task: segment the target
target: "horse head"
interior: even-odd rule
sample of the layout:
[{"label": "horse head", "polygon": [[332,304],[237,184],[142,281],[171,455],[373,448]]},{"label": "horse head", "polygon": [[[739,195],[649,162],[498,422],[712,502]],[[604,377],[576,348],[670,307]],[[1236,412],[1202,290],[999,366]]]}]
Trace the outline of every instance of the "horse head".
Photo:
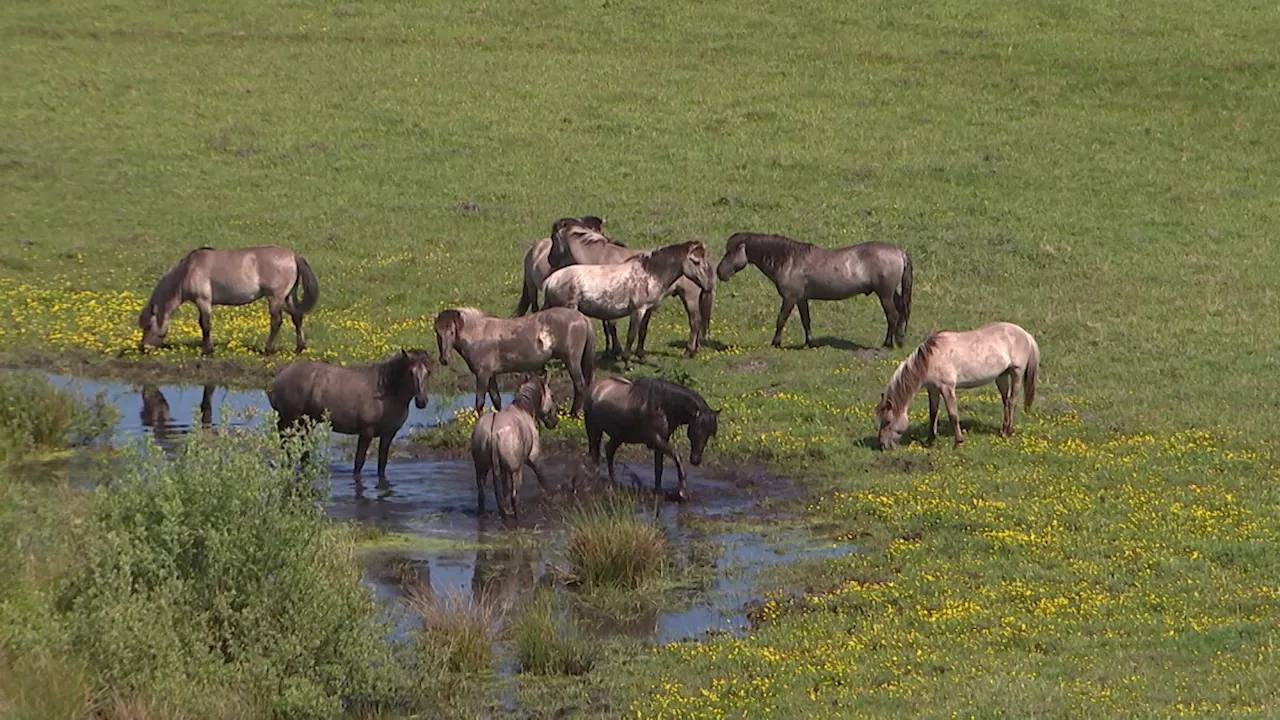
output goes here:
[{"label": "horse head", "polygon": [[718,431],[718,417],[721,411],[708,408],[700,410],[688,426],[688,435],[691,447],[690,452],[690,461],[692,465],[697,466],[701,464],[703,453],[708,442]]},{"label": "horse head", "polygon": [[879,424],[878,439],[881,450],[889,450],[894,448],[907,428],[908,424],[908,418],[905,406],[900,409],[882,393],[880,401],[876,408],[876,416]]},{"label": "horse head", "polygon": [[581,221],[576,218],[562,218],[554,223],[550,234],[551,246],[548,251],[547,262],[553,270],[559,269],[577,263],[568,236],[568,230],[581,225]]},{"label": "horse head", "polygon": [[139,316],[138,325],[143,334],[139,344],[139,350],[144,352],[146,345],[159,346],[164,342],[168,330],[169,320],[167,315],[160,312],[154,303],[148,302],[144,307]]},{"label": "horse head", "polygon": [[707,293],[713,291],[715,279],[707,254],[706,246],[699,242],[689,243],[690,246],[684,258],[682,265],[682,274],[696,283],[700,289]]},{"label": "horse head", "polygon": [[726,251],[717,267],[716,273],[719,280],[727,281],[737,272],[746,266],[747,262],[745,233],[737,233],[730,237],[726,243]]},{"label": "horse head", "polygon": [[456,309],[449,309],[441,312],[437,315],[434,324],[439,354],[439,361],[442,366],[448,366],[449,351],[453,349],[457,338],[461,332],[463,323],[462,314]]},{"label": "horse head", "polygon": [[558,413],[545,371],[532,376],[538,385],[538,398],[537,417],[547,429],[555,428],[558,423]]},{"label": "horse head", "polygon": [[412,380],[413,386],[413,395],[415,406],[419,409],[426,409],[428,402],[428,383],[430,372],[429,366],[430,357],[427,351],[422,349],[401,350],[400,359],[406,365],[406,372]]}]

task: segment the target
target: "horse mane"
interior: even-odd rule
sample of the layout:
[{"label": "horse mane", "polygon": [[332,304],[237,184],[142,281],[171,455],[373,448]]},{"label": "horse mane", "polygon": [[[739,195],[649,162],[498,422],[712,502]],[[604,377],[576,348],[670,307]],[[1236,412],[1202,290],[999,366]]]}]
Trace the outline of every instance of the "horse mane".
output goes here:
[{"label": "horse mane", "polygon": [[518,388],[515,399],[513,404],[520,405],[527,409],[531,414],[536,415],[541,401],[541,390],[545,383],[545,379],[540,379],[535,375],[523,381]]},{"label": "horse mane", "polygon": [[138,320],[139,327],[145,330],[149,324],[150,319],[158,310],[160,305],[177,293],[182,283],[186,278],[192,257],[199,251],[216,249],[209,246],[201,246],[188,252],[165,272],[158,281],[140,314]]},{"label": "horse mane", "polygon": [[437,314],[435,322],[437,327],[447,323],[456,325],[459,332],[466,320],[480,318],[489,317],[485,312],[477,308],[468,306],[461,306],[446,309]]},{"label": "horse mane", "polygon": [[550,236],[554,241],[558,234],[562,237],[568,236],[580,243],[588,245],[597,244],[607,244],[622,247],[627,246],[623,243],[610,237],[603,232],[602,220],[593,216],[588,216],[584,218],[561,218],[553,224]]},{"label": "horse mane", "polygon": [[661,270],[672,269],[679,270],[687,253],[691,247],[698,244],[695,240],[682,243],[664,246],[646,251],[637,257],[644,268],[651,273],[655,274]]},{"label": "horse mane", "polygon": [[933,331],[925,339],[896,369],[885,388],[881,407],[892,408],[904,408],[911,397],[918,390],[927,370],[930,359],[937,346],[940,331]]},{"label": "horse mane", "polygon": [[699,393],[683,385],[658,377],[645,377],[630,381],[632,386],[631,392],[638,397],[642,406],[649,409],[665,409],[677,407],[689,413],[689,419],[700,412],[705,411],[710,412],[710,407]]},{"label": "horse mane", "polygon": [[749,260],[764,269],[777,270],[796,260],[801,259],[815,246],[809,243],[796,241],[781,235],[743,232],[731,236],[727,242],[727,249],[735,251],[738,245],[745,243]]}]

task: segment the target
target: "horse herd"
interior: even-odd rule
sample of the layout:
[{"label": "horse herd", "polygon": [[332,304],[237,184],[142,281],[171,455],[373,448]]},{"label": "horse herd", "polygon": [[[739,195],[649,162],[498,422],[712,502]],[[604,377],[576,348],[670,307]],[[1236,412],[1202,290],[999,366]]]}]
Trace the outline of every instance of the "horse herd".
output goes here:
[{"label": "horse herd", "polygon": [[[446,365],[456,351],[475,377],[477,419],[471,438],[479,510],[484,511],[486,478],[491,477],[499,513],[505,518],[508,503],[514,515],[523,466],[528,465],[543,488],[548,488],[536,425],[556,426],[556,407],[546,378],[546,364],[554,358],[564,364],[573,387],[570,415],[583,415],[591,467],[596,469],[603,437],[610,481],[614,480],[614,457],[620,444],[643,444],[653,452],[655,491],[660,491],[665,456],[675,461],[678,479],[677,498],[685,498],[685,470],[669,442],[674,430],[686,426],[691,446],[689,461],[696,466],[718,426],[718,415],[695,390],[661,378],[593,377],[597,340],[591,317],[603,321],[606,357],[643,360],[650,317],[663,298],[672,295],[681,299],[689,319],[685,356],[695,356],[710,327],[715,280],[726,281],[750,263],[774,283],[781,300],[771,345],[779,348],[784,325],[798,308],[807,348],[813,346],[809,300],[835,300],[876,293],[886,318],[885,347],[903,346],[911,310],[914,267],[908,254],[896,246],[874,241],[832,250],[770,234],[738,233],[727,239],[724,256],[713,270],[704,243],[686,242],[645,250],[629,248],[605,234],[600,217],[557,219],[549,236],[534,243],[525,255],[522,293],[515,318],[497,317],[471,307],[446,308],[433,319],[440,364]],[[995,382],[1003,399],[1002,435],[1012,434],[1015,397],[1021,384],[1028,409],[1034,397],[1040,350],[1033,336],[1013,323],[997,322],[964,332],[934,331],[896,368],[876,407],[880,448],[892,449],[906,430],[908,402],[924,386],[929,400],[928,441],[936,438],[939,401],[945,402],[956,445],[963,441],[954,391]],[[316,305],[320,286],[306,258],[278,245],[222,250],[204,247],[191,251],[162,275],[139,317],[140,349],[164,343],[172,313],[186,301],[199,309],[203,352],[211,353],[212,306],[267,301],[272,323],[265,351],[273,352],[285,312],[293,319],[298,353],[306,348],[303,319]],[[284,431],[302,418],[328,419],[334,431],[358,436],[353,472],[361,474],[371,440],[378,437],[378,477],[384,480],[390,444],[408,416],[409,402],[425,408],[431,359],[425,349],[406,349],[381,362],[348,367],[310,360],[294,362],[278,372],[266,393]],[[513,403],[503,409],[496,378],[507,373],[524,373]],[[618,342],[616,320],[630,318],[625,346]],[[495,411],[481,414],[487,394]]]}]

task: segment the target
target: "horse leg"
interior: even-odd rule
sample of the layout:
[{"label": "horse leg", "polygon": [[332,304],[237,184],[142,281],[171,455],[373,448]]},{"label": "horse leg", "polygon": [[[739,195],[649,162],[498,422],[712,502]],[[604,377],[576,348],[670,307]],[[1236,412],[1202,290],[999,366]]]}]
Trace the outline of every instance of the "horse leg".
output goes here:
[{"label": "horse leg", "polygon": [[637,360],[643,362],[645,358],[645,347],[650,320],[653,312],[653,307],[642,314],[638,336],[638,347],[636,353]]},{"label": "horse leg", "polygon": [[302,353],[306,348],[306,339],[303,327],[304,313],[296,310],[291,310],[290,314],[295,330],[296,341],[295,350],[296,353]]},{"label": "horse leg", "polygon": [[938,389],[931,386],[926,388],[928,396],[929,408],[929,417],[927,442],[931,445],[936,440],[940,394]]},{"label": "horse leg", "polygon": [[598,478],[598,473],[600,446],[603,434],[602,429],[588,421],[585,424],[585,430],[588,437],[588,456],[590,464],[590,471],[593,478]]},{"label": "horse leg", "polygon": [[810,348],[814,347],[811,331],[809,302],[807,298],[801,298],[798,303],[798,307],[805,338],[805,347]]},{"label": "horse leg", "polygon": [[199,323],[202,333],[202,352],[206,355],[212,355],[213,349],[211,338],[211,326],[212,304],[211,300],[202,300],[195,301],[199,312]]},{"label": "horse leg", "polygon": [[[685,499],[685,472],[678,456],[672,449],[666,440],[655,433],[650,445],[654,448],[655,456],[655,470],[661,467],[661,459],[663,455],[671,457],[675,463],[678,477],[677,497],[681,500]],[[659,473],[655,472],[655,491],[661,490],[657,482]]]},{"label": "horse leg", "polygon": [[661,450],[653,449],[654,463],[654,493],[661,492],[661,481],[664,467],[664,455]]},{"label": "horse leg", "polygon": [[891,289],[888,293],[881,293],[878,295],[886,318],[887,327],[885,340],[883,346],[887,348],[893,348],[894,344],[895,332],[897,328],[899,319],[899,314],[896,306],[893,300],[893,294]]},{"label": "horse leg", "polygon": [[378,474],[379,482],[382,483],[386,481],[386,468],[388,460],[390,448],[394,439],[394,432],[382,435],[379,440],[378,457]]},{"label": "horse leg", "polygon": [[484,481],[488,472],[482,469],[481,465],[477,463],[476,470],[477,508],[477,513],[482,516],[485,511],[485,502]]},{"label": "horse leg", "polygon": [[628,363],[630,354],[638,336],[643,315],[638,312],[631,314],[628,324],[627,340],[621,356],[624,363]]},{"label": "horse leg", "polygon": [[995,382],[1001,393],[1003,407],[1002,436],[1007,437],[1013,435],[1013,418],[1015,409],[1018,380],[1018,373],[1011,372],[997,377]]},{"label": "horse leg", "polygon": [[495,498],[499,513],[501,519],[505,521],[507,515],[504,502],[506,479],[506,474],[500,466],[494,466],[491,473]]},{"label": "horse leg", "polygon": [[512,514],[514,519],[518,522],[518,498],[519,488],[521,484],[523,467],[518,465],[510,474],[507,487]]},{"label": "horse leg", "polygon": [[940,388],[943,400],[945,402],[949,419],[952,425],[955,444],[957,446],[964,442],[964,437],[959,423],[957,405],[955,391],[955,387],[951,385],[945,385]]},{"label": "horse leg", "polygon": [[501,410],[502,403],[497,383],[496,376],[491,376],[488,385],[488,394],[494,406],[495,410]]},{"label": "horse leg", "polygon": [[573,388],[573,397],[570,410],[570,416],[576,418],[582,412],[585,394],[587,387],[580,358],[582,353],[578,353],[578,357],[565,357],[564,363],[572,382]]},{"label": "horse leg", "polygon": [[620,355],[621,349],[617,333],[616,324],[614,321],[602,321],[603,330],[605,337],[605,356],[611,359],[616,358]]},{"label": "horse leg", "polygon": [[545,471],[541,461],[541,457],[540,448],[534,447],[526,463],[533,472],[536,479],[544,493],[554,492],[554,488],[549,487]]},{"label": "horse leg", "polygon": [[273,298],[268,298],[268,306],[270,318],[270,329],[264,352],[269,355],[274,354],[277,337],[283,323],[284,305],[283,299]]},{"label": "horse leg", "polygon": [[479,417],[483,411],[486,391],[488,387],[490,378],[489,374],[481,372],[476,374],[475,412]]},{"label": "horse leg", "polygon": [[611,437],[606,446],[605,450],[609,479],[611,484],[616,483],[615,474],[615,458],[616,452],[622,443],[616,439]]},{"label": "horse leg", "polygon": [[771,345],[776,348],[780,348],[783,329],[796,303],[794,299],[783,295],[781,307],[778,314],[775,333],[771,342]]},{"label": "horse leg", "polygon": [[700,347],[700,341],[703,334],[703,321],[701,317],[697,298],[690,296],[693,294],[686,292],[679,292],[678,296],[684,306],[688,318],[689,334],[684,353],[685,357],[690,358],[694,357]]},{"label": "horse leg", "polygon": [[371,431],[364,431],[359,434],[354,460],[353,475],[358,477],[362,472],[369,446],[373,436]]}]

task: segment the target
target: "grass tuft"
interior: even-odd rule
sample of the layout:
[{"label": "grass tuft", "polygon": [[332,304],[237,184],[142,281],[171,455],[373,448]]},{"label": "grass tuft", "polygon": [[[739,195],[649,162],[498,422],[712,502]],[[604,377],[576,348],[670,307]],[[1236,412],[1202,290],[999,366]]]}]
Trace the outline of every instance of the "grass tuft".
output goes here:
[{"label": "grass tuft", "polygon": [[557,612],[551,592],[542,592],[532,598],[515,620],[511,629],[520,672],[538,675],[581,675],[591,671],[599,657],[599,645],[581,629],[571,614]]},{"label": "grass tuft", "polygon": [[669,545],[664,533],[651,522],[638,518],[629,496],[612,491],[601,497],[580,505],[566,513],[566,521],[570,529],[565,550],[569,566],[566,575],[566,580],[587,590],[606,588],[610,589],[635,590],[660,579],[668,557]]},{"label": "grass tuft", "polygon": [[484,597],[478,600],[457,593],[439,594],[427,588],[420,588],[410,593],[409,604],[422,620],[422,627],[419,633],[419,651],[426,667],[436,664],[451,672],[471,675],[488,673],[492,670],[496,657],[495,647],[505,612],[504,605]]}]

